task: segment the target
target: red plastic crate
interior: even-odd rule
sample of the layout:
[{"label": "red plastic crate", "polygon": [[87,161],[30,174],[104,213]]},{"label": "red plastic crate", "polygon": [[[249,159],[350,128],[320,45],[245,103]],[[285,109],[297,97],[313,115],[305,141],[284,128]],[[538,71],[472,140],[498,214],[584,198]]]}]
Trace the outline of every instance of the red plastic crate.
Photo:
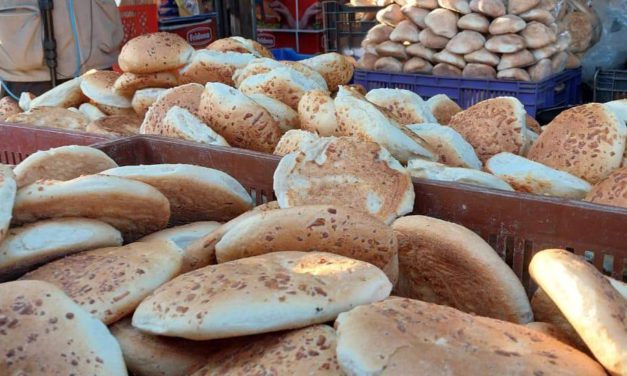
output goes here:
[{"label": "red plastic crate", "polygon": [[158,9],[156,4],[148,4],[144,5],[128,5],[118,7],[120,14],[124,30],[124,36],[123,45],[129,40],[140,35],[159,31],[158,30]]}]

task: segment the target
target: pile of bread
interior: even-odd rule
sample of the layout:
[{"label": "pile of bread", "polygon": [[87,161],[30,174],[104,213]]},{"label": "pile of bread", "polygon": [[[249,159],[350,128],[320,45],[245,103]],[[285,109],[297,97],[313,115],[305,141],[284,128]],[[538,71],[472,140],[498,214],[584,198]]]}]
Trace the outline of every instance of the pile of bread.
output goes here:
[{"label": "pile of bread", "polygon": [[[124,44],[119,57],[120,74],[113,71],[92,71],[62,84],[36,98],[25,92],[18,103],[7,97],[0,102],[0,120],[11,122],[62,128],[116,136],[126,136],[140,133],[165,135],[219,145],[249,148],[247,141],[242,142],[239,133],[251,123],[260,122],[273,129],[261,135],[260,143],[276,144],[280,135],[288,129],[298,128],[297,104],[303,94],[314,89],[330,94],[351,80],[354,66],[349,59],[336,53],[324,54],[298,62],[273,60],[271,53],[257,42],[238,37],[217,40],[205,48],[196,51],[182,38],[175,34],[162,32],[139,36]],[[208,99],[202,103],[200,97],[207,83],[215,84],[216,90],[236,90],[240,97],[236,99],[236,111],[243,112],[244,122],[234,128],[221,123],[216,117],[229,116],[228,111],[213,107],[219,105]],[[254,145],[251,149],[272,152],[274,147]]]},{"label": "pile of bread", "polygon": [[[574,68],[580,65],[579,56],[589,48],[593,38],[592,17],[579,11],[566,13],[567,5],[555,0],[518,0],[514,1],[490,0],[403,0],[394,2],[377,13],[378,24],[371,29],[362,43],[364,52],[359,61],[359,68],[382,71],[430,74],[444,76],[527,81],[539,81],[566,68]],[[582,32],[581,27],[590,32]]]},{"label": "pile of bread", "polygon": [[540,287],[530,300],[520,280],[494,250],[476,234],[460,225],[425,216],[411,215],[415,196],[409,172],[379,144],[347,137],[327,137],[299,147],[282,158],[273,176],[277,201],[256,207],[241,183],[221,171],[193,165],[119,166],[99,149],[71,146],[35,153],[13,169],[0,165],[0,330],[0,374],[154,375],[339,375],[406,374],[522,374],[621,375],[627,373],[626,284],[603,276],[583,259],[564,250],[545,250],[533,256],[529,273]]}]

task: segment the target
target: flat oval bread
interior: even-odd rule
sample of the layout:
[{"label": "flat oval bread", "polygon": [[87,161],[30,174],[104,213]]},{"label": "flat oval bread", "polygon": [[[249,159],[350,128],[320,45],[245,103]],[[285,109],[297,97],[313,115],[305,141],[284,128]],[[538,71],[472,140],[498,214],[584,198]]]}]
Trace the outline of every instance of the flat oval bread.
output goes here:
[{"label": "flat oval bread", "polygon": [[133,326],[148,333],[199,340],[233,337],[303,327],[332,320],[341,312],[348,310],[357,305],[383,299],[388,296],[392,286],[383,272],[367,263],[328,253],[316,252],[276,252],[206,267],[180,276],[162,286],[140,304],[133,316]]},{"label": "flat oval bread", "polygon": [[167,225],[170,215],[170,206],[167,198],[156,189],[147,184],[132,180],[112,176],[98,175],[88,175],[64,182],[49,180],[34,183],[19,190],[16,197],[13,223],[17,225],[32,222],[43,219],[69,217],[80,217],[97,219],[110,224],[122,232],[126,239],[134,239],[161,229]]},{"label": "flat oval bread", "polygon": [[338,138],[330,137],[310,143],[298,152],[290,153],[282,158],[274,174],[274,190],[281,208],[318,204],[331,204],[344,206],[368,213],[389,224],[397,217],[408,213],[413,209],[414,197],[413,186],[408,172],[384,148],[373,142],[367,142],[345,137]]},{"label": "flat oval bread", "polygon": [[87,312],[107,324],[111,324],[132,312],[139,303],[157,287],[179,274],[182,263],[182,253],[172,242],[164,241],[132,243],[122,247],[112,247],[83,252],[49,263],[23,276],[21,280],[38,280],[48,282],[60,288]]},{"label": "flat oval bread", "polygon": [[156,164],[154,165],[124,166],[104,171],[100,174],[135,180],[150,185],[161,192],[169,200],[171,213],[170,222],[174,224],[183,224],[192,222],[212,220],[227,221],[252,208],[253,204],[252,199],[243,186],[228,174],[218,170],[199,166],[182,164]]}]

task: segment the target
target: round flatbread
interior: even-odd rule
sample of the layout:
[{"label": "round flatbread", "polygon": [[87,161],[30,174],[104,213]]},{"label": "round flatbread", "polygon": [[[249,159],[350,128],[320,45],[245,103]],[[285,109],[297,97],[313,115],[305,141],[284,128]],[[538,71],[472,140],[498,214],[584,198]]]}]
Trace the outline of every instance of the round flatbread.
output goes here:
[{"label": "round flatbread", "polygon": [[627,165],[611,173],[606,179],[595,185],[585,198],[586,201],[602,204],[617,206],[627,208]]},{"label": "round flatbread", "polygon": [[7,236],[12,217],[12,214],[17,190],[17,186],[14,173],[8,166],[0,165],[0,201],[3,205],[0,205],[0,246],[2,243],[3,239]]}]

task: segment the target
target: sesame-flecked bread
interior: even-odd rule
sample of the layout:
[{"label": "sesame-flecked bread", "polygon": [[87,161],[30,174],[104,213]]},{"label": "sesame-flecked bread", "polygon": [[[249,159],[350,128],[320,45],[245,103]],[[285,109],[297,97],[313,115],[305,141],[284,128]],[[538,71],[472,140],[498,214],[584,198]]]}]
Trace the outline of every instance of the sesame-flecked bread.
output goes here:
[{"label": "sesame-flecked bread", "polygon": [[321,136],[330,136],[339,135],[338,125],[335,106],[333,98],[325,92],[318,90],[314,90],[304,94],[298,104],[298,112],[300,123],[300,128],[304,130],[316,133]]},{"label": "sesame-flecked bread", "polygon": [[224,221],[232,219],[253,207],[252,199],[243,186],[231,176],[219,170],[194,165],[180,164],[156,164],[152,165],[126,166],[109,169],[100,174],[135,180],[150,185],[161,192],[170,201],[170,223],[177,224],[211,220]]},{"label": "sesame-flecked bread", "polygon": [[4,96],[6,97],[0,98],[0,121],[3,121],[9,116],[21,113],[22,111],[17,101],[12,98],[8,96]]},{"label": "sesame-flecked bread", "polygon": [[137,307],[133,316],[133,326],[148,333],[199,340],[234,337],[303,327],[332,320],[340,313],[359,305],[383,299],[389,295],[392,285],[382,271],[370,264],[334,254],[319,252],[276,252],[205,267],[182,275],[160,287]]},{"label": "sesame-flecked bread", "polygon": [[589,357],[553,338],[523,326],[488,318],[463,313],[452,308],[409,299],[391,298],[383,301],[358,307],[348,312],[340,314],[335,323],[338,338],[337,351],[338,361],[348,375],[408,375],[417,373],[427,375],[553,375],[601,376],[605,374],[601,366]]},{"label": "sesame-flecked bread", "polygon": [[533,317],[531,307],[523,286],[512,270],[499,256],[494,249],[475,233],[460,225],[425,216],[406,216],[395,221],[392,225],[399,243],[399,281],[395,288],[395,295],[453,307],[462,311],[479,315],[522,324],[532,321]]},{"label": "sesame-flecked bread", "polygon": [[585,198],[586,201],[602,204],[617,206],[627,208],[627,165],[610,174],[607,178],[594,186],[590,192]]},{"label": "sesame-flecked bread", "polygon": [[178,106],[187,110],[198,117],[198,109],[204,88],[201,84],[191,83],[172,88],[160,93],[157,99],[149,108],[145,115],[144,120],[140,128],[140,133],[145,134],[157,134],[162,127],[161,123],[166,116],[169,110],[174,106]]},{"label": "sesame-flecked bread", "polygon": [[66,182],[51,180],[46,180],[34,183],[18,190],[13,212],[13,223],[17,225],[50,218],[79,217],[98,219],[111,225],[122,232],[128,241],[164,228],[168,223],[170,215],[170,206],[167,198],[156,189],[144,183],[112,176],[98,175],[87,175]]},{"label": "sesame-flecked bread", "polygon": [[44,180],[49,179],[63,181],[70,180],[85,175],[94,174],[112,168],[117,167],[117,163],[103,152],[97,149],[86,146],[72,145],[49,149],[45,151],[38,151],[30,155],[16,166],[14,170],[18,186],[22,187],[40,180]]},{"label": "sesame-flecked bread", "polygon": [[398,276],[397,241],[392,229],[379,220],[365,213],[334,205],[309,205],[290,208],[259,212],[238,223],[227,231],[216,245],[215,249],[217,261],[221,263],[252,256],[279,251],[318,251],[332,253],[368,262],[382,269],[394,284]]},{"label": "sesame-flecked bread", "polygon": [[282,102],[264,94],[258,93],[248,94],[248,97],[267,110],[277,123],[282,133],[284,133],[290,130],[300,128],[300,124],[298,114],[298,112]]},{"label": "sesame-flecked bread", "polygon": [[213,221],[202,221],[174,227],[159,231],[146,236],[137,241],[164,241],[168,240],[174,242],[175,245],[181,249],[183,256],[183,265],[181,268],[181,273],[196,269],[207,265],[213,261],[212,255],[205,252],[197,252],[190,246],[198,240],[205,237],[221,226],[221,223]]},{"label": "sesame-flecked bread", "polygon": [[455,115],[451,118],[449,125],[463,136],[474,148],[480,160],[484,162],[494,155],[503,152],[510,152],[514,154],[520,154],[525,144],[525,136],[526,125],[525,121],[526,113],[524,107],[519,100],[513,97],[499,97],[482,101]]},{"label": "sesame-flecked bread", "polygon": [[0,346],[2,353],[0,364],[0,374],[5,375],[21,375],[38,376],[63,375],[126,376],[127,372],[119,345],[103,323],[92,317],[63,293],[60,289],[48,283],[37,281],[18,281],[0,284]]},{"label": "sesame-flecked bread", "polygon": [[212,50],[225,52],[229,51],[243,53],[249,53],[261,58],[273,58],[272,52],[256,41],[237,36],[233,36],[231,37],[219,39],[213,42],[206,47],[207,49]]},{"label": "sesame-flecked bread", "polygon": [[420,123],[435,123],[436,119],[431,112],[429,107],[421,97],[417,94],[408,90],[398,89],[390,89],[383,88],[379,89],[373,89],[366,94],[365,98],[376,105],[387,110],[401,125],[406,125]]},{"label": "sesame-flecked bread", "polygon": [[144,117],[151,105],[156,102],[160,95],[168,89],[160,88],[147,88],[145,89],[140,89],[135,92],[132,98],[132,104],[133,110],[139,115]]},{"label": "sesame-flecked bread", "polygon": [[319,138],[316,134],[309,131],[298,129],[292,129],[283,134],[276,147],[272,154],[283,156],[292,152],[298,151],[306,145],[316,142]]},{"label": "sesame-flecked bread", "polygon": [[153,73],[176,69],[186,64],[193,53],[194,49],[187,41],[177,34],[165,32],[159,32],[140,35],[134,38],[125,43],[120,52],[118,59],[118,63],[122,71],[140,74]]},{"label": "sesame-flecked bread", "polygon": [[627,128],[624,123],[617,118],[614,112],[601,104],[591,103],[572,108],[562,112],[550,123],[544,127],[544,131],[530,149],[527,157],[532,160],[569,173],[595,184],[607,178],[621,164],[627,137]]},{"label": "sesame-flecked bread", "polygon": [[278,123],[266,109],[237,89],[220,83],[207,83],[201,97],[199,109],[199,117],[207,124],[211,125],[213,129],[221,135],[231,146],[269,153],[273,152],[281,136],[281,130]]},{"label": "sesame-flecked bread", "polygon": [[327,83],[322,75],[310,67],[299,62],[289,61],[278,61],[268,58],[259,58],[251,61],[244,67],[236,70],[232,77],[236,87],[239,87],[244,80],[252,76],[269,72],[275,69],[282,68],[290,68],[297,71],[309,79],[314,81],[321,87],[323,92],[328,92]]},{"label": "sesame-flecked bread", "polygon": [[90,122],[85,129],[86,132],[105,135],[119,137],[132,136],[140,133],[140,129],[143,119],[143,117],[133,113],[129,115],[118,115],[106,116]]},{"label": "sesame-flecked bread", "polygon": [[627,373],[627,321],[625,314],[627,310],[627,301],[594,266],[586,262],[583,258],[565,250],[557,249],[548,249],[534,255],[529,266],[530,275],[546,293],[559,309],[598,360],[607,370],[612,375],[623,375]]},{"label": "sesame-flecked bread", "polygon": [[11,222],[13,209],[17,190],[17,186],[14,173],[10,168],[0,164],[0,201],[3,205],[0,205],[0,245],[7,234]]},{"label": "sesame-flecked bread", "polygon": [[82,76],[83,78],[81,82],[80,87],[84,95],[88,97],[93,102],[107,106],[126,109],[131,107],[131,101],[129,96],[115,91],[114,86],[120,75],[119,73],[112,71],[93,71]]},{"label": "sesame-flecked bread", "polygon": [[87,100],[81,89],[81,83],[83,79],[83,75],[64,82],[40,95],[32,99],[30,102],[28,112],[37,107],[56,107],[61,108],[78,107],[79,105]]},{"label": "sesame-flecked bread", "polygon": [[[574,348],[578,347],[571,343],[567,335],[557,326],[553,324],[544,322],[535,321],[524,325],[530,329],[538,331],[554,338]],[[587,348],[577,348],[583,352],[588,353]]]},{"label": "sesame-flecked bread", "polygon": [[337,91],[340,85],[344,85],[349,83],[353,76],[354,66],[346,56],[333,52],[320,54],[298,62],[310,67],[322,75],[326,81],[329,91],[333,92]]},{"label": "sesame-flecked bread", "polygon": [[16,278],[37,266],[63,256],[87,250],[105,247],[118,246],[122,245],[122,237],[119,231],[106,223],[92,219],[78,218],[61,218],[41,221],[10,229],[5,240],[0,243],[0,282]]},{"label": "sesame-flecked bread", "polygon": [[282,158],[274,174],[274,190],[281,208],[286,208],[304,205],[323,204],[340,205],[368,213],[389,224],[397,217],[412,212],[414,201],[414,191],[410,176],[406,169],[383,148],[376,143],[361,141],[346,137],[329,137],[320,139],[297,152],[291,153]]},{"label": "sesame-flecked bread", "polygon": [[131,316],[112,324],[109,328],[112,334],[120,345],[127,368],[134,376],[188,376],[206,364],[209,355],[220,350],[220,343],[216,341],[209,342],[205,341],[194,341],[178,338],[151,335],[134,328],[131,324]]},{"label": "sesame-flecked bread", "polygon": [[460,134],[450,127],[432,123],[427,123],[423,124],[415,124],[406,126],[408,129],[422,139],[425,143],[427,148],[433,152],[438,158],[438,162],[445,164],[452,167],[459,167],[477,169],[481,169],[482,165],[473,148]]},{"label": "sesame-flecked bread", "polygon": [[205,84],[209,82],[220,82],[229,85],[234,85],[232,77],[236,70],[244,67],[256,57],[250,53],[228,52],[223,52],[214,50],[203,49],[195,51],[191,58],[190,62],[180,69],[178,80],[180,84],[193,83]]},{"label": "sesame-flecked bread", "polygon": [[124,73],[119,76],[113,84],[113,88],[115,92],[127,96],[131,96],[138,90],[149,88],[170,88],[178,85],[177,71],[164,71],[162,72],[150,73],[146,74]]},{"label": "sesame-flecked bread", "polygon": [[430,109],[437,122],[442,125],[448,125],[452,117],[457,113],[462,111],[461,107],[447,96],[444,94],[438,94],[428,99],[426,102]]},{"label": "sesame-flecked bread", "polygon": [[336,342],[336,333],[329,325],[315,325],[303,329],[269,334],[246,338],[246,341],[239,341],[209,356],[206,365],[191,376],[219,376],[226,375],[235,376],[260,375],[269,372],[278,375],[301,375],[340,376],[344,375],[337,361],[335,352]]},{"label": "sesame-flecked bread", "polygon": [[445,165],[441,163],[432,162],[419,159],[413,159],[408,161],[407,168],[412,177],[440,181],[452,182],[483,187],[509,191],[515,191],[512,187],[504,181],[497,177],[481,170],[467,168],[451,167]]},{"label": "sesame-flecked bread", "polygon": [[83,131],[90,121],[88,117],[81,113],[58,107],[49,107],[39,106],[25,112],[8,116],[5,120],[9,123],[22,123],[36,126]]},{"label": "sesame-flecked bread", "polygon": [[207,144],[228,147],[229,145],[225,139],[187,109],[177,106],[173,106],[168,110],[166,115],[161,121],[156,129],[147,129],[146,132],[160,135],[175,138]]},{"label": "sesame-flecked bread", "polygon": [[183,259],[181,251],[174,243],[166,241],[132,243],[122,247],[101,248],[72,255],[49,263],[21,277],[22,280],[38,280],[48,282],[60,288],[87,312],[105,323],[110,324],[130,314],[145,297],[156,288],[179,274]]}]

